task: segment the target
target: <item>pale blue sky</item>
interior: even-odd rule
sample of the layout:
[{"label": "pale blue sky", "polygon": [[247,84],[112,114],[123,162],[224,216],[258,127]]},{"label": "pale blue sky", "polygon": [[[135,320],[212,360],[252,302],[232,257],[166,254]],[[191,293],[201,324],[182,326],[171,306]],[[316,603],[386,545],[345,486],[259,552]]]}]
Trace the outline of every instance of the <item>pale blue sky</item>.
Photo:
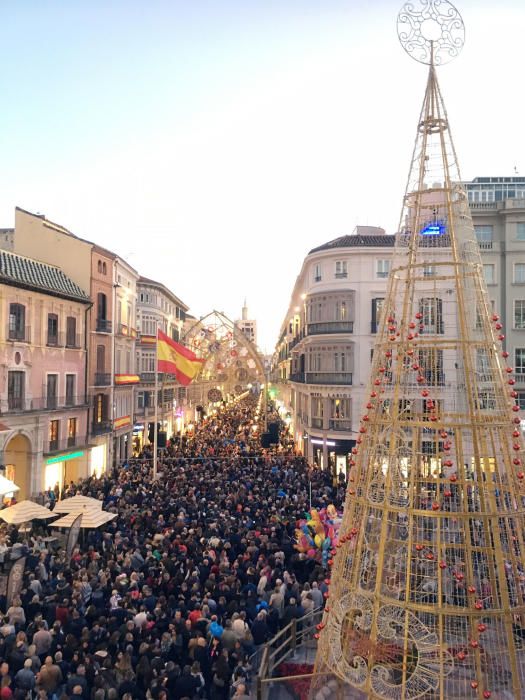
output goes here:
[{"label": "pale blue sky", "polygon": [[[39,213],[120,253],[143,274],[163,281],[199,315],[216,308],[236,317],[246,295],[252,315],[259,320],[261,345],[271,351],[301,262],[310,248],[353,230],[356,224],[378,224],[393,232],[397,224],[426,75],[424,67],[410,61],[397,42],[396,17],[401,4],[393,1],[313,0],[60,1],[24,0],[2,3],[2,60],[0,71],[0,226],[11,226],[16,205]],[[513,174],[514,166],[525,174],[522,83],[525,4],[520,0],[499,0],[498,5],[482,0],[464,0],[457,4],[467,25],[467,42],[460,58],[439,72],[464,177]]]}]

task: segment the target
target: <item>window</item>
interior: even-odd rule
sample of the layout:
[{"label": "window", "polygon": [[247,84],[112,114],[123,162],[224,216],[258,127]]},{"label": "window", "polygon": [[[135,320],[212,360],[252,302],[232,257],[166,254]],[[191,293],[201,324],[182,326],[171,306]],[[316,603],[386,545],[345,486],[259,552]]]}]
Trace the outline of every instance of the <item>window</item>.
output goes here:
[{"label": "window", "polygon": [[487,285],[491,284],[495,284],[495,264],[483,264],[483,274],[485,281]]},{"label": "window", "polygon": [[96,330],[99,332],[111,332],[111,325],[107,319],[107,296],[103,293],[97,293],[97,321]]},{"label": "window", "polygon": [[376,274],[377,278],[387,278],[390,272],[390,268],[391,260],[377,260],[376,270]]},{"label": "window", "polygon": [[59,450],[59,420],[51,420],[49,426],[49,451]]},{"label": "window", "polygon": [[525,374],[525,348],[515,348],[515,373],[521,375]]},{"label": "window", "polygon": [[310,370],[314,372],[318,372],[321,371],[321,353],[317,352],[316,353],[312,353],[310,356]]},{"label": "window", "polygon": [[68,316],[66,320],[66,347],[72,348],[80,346],[77,342],[76,331],[76,318],[74,317]]},{"label": "window", "polygon": [[423,326],[421,333],[426,333],[443,334],[444,330],[442,304],[442,300],[439,298],[424,298],[420,300],[420,305],[419,310],[422,315],[421,322]]},{"label": "window", "polygon": [[517,223],[517,229],[516,236],[517,240],[524,241],[525,241],[525,222],[521,222]]},{"label": "window", "polygon": [[514,300],[514,329],[521,330],[525,330],[525,300]]},{"label": "window", "polygon": [[432,265],[424,265],[423,270],[423,276],[426,277],[431,277],[436,275],[436,267]]},{"label": "window", "polygon": [[317,263],[314,267],[314,282],[318,282],[322,280],[322,272],[321,265]]},{"label": "window", "polygon": [[343,321],[347,320],[347,305],[346,301],[338,301],[335,308],[336,314],[336,321]]},{"label": "window", "polygon": [[372,298],[372,306],[371,333],[377,333],[381,315],[384,303],[384,298]]},{"label": "window", "polygon": [[514,283],[525,283],[525,263],[516,263],[514,266]]},{"label": "window", "polygon": [[475,225],[474,228],[475,233],[480,249],[491,249],[493,240],[493,225]]},{"label": "window", "polygon": [[106,262],[103,262],[102,267],[102,272],[105,276],[107,273],[107,266]]},{"label": "window", "polygon": [[418,354],[419,356],[420,373],[424,376],[427,383],[432,386],[440,386],[444,385],[443,360],[443,351],[431,348],[423,350],[420,350]]},{"label": "window", "polygon": [[65,402],[66,406],[70,406],[74,405],[75,401],[74,396],[75,398],[75,389],[76,375],[72,374],[66,374],[66,393]]},{"label": "window", "polygon": [[337,372],[346,372],[346,356],[344,352],[334,352],[334,370]]},{"label": "window", "polygon": [[524,410],[525,408],[525,392],[521,391],[522,392],[517,392],[518,396],[516,400],[519,406],[520,410]]},{"label": "window", "polygon": [[96,373],[105,373],[105,345],[97,345],[96,352]]},{"label": "window", "polygon": [[490,381],[491,377],[489,358],[486,349],[482,348],[478,348],[476,354],[476,371],[478,375],[478,381]]},{"label": "window", "polygon": [[56,346],[58,343],[58,314],[48,314],[47,333],[47,345],[52,346]]},{"label": "window", "polygon": [[348,276],[347,273],[347,262],[345,261],[336,261],[335,266],[335,277],[338,278],[345,278]]},{"label": "window", "polygon": [[25,306],[17,303],[12,303],[9,307],[9,340],[26,340],[25,317]]},{"label": "window", "polygon": [[25,388],[25,373],[20,371],[8,371],[8,409],[13,410],[21,410],[24,408]]},{"label": "window", "polygon": [[100,260],[98,260],[97,268],[99,273],[102,273],[102,261]]},{"label": "window", "polygon": [[103,394],[98,394],[95,398],[94,423],[101,423],[107,420],[108,408],[107,401],[108,403],[108,397]]},{"label": "window", "polygon": [[67,426],[68,431],[67,448],[76,446],[77,428],[77,418],[69,418]]},{"label": "window", "polygon": [[57,406],[57,404],[58,374],[47,374],[47,391],[46,395],[47,401],[47,405],[46,403],[48,409],[55,409]]},{"label": "window", "polygon": [[144,353],[142,356],[142,372],[155,372],[155,357],[154,353]]}]

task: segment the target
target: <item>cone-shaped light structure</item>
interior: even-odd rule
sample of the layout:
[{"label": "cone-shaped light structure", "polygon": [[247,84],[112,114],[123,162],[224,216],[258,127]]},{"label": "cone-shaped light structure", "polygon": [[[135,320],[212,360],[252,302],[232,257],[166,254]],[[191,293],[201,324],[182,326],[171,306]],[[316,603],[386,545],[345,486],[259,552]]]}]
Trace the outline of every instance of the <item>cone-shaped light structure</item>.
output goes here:
[{"label": "cone-shaped light structure", "polygon": [[331,673],[346,685],[344,697],[393,700],[479,698],[525,698],[524,450],[512,368],[508,366],[502,325],[488,298],[478,246],[434,66],[431,62],[391,271],[374,357],[366,406],[362,407],[360,434],[355,448],[339,544],[334,550],[327,608],[320,629],[312,698],[325,697]]}]

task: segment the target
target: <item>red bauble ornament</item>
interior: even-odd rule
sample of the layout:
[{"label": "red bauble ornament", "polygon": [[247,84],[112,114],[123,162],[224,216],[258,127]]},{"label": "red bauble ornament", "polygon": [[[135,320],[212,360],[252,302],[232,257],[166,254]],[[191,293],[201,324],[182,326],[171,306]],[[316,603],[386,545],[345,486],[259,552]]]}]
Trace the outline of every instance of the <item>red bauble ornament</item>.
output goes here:
[{"label": "red bauble ornament", "polygon": [[498,321],[499,319],[499,315],[497,314],[493,314],[492,317],[492,321]]},{"label": "red bauble ornament", "polygon": [[518,430],[514,430],[513,433],[513,437],[517,438],[520,437],[520,432]]},{"label": "red bauble ornament", "polygon": [[432,510],[436,511],[440,510],[440,504],[435,502],[432,505]]},{"label": "red bauble ornament", "polygon": [[525,473],[522,471],[521,471],[517,473],[517,477],[519,480],[523,480],[525,476]]},{"label": "red bauble ornament", "polygon": [[470,645],[473,649],[478,648],[479,644],[480,643],[476,640],[471,640]]},{"label": "red bauble ornament", "polygon": [[441,431],[440,436],[441,437],[444,439],[447,437],[448,437],[448,433],[445,431]]},{"label": "red bauble ornament", "polygon": [[457,480],[457,476],[456,474],[452,474],[450,477],[450,481],[452,482],[456,482]]},{"label": "red bauble ornament", "polygon": [[514,443],[512,447],[513,447],[513,450],[518,451],[522,448],[521,447],[520,444],[516,443]]},{"label": "red bauble ornament", "polygon": [[412,369],[415,371],[419,370],[420,366],[416,363],[412,365]]},{"label": "red bauble ornament", "polygon": [[519,393],[514,390],[513,389],[510,393],[510,396],[513,398],[517,398]]},{"label": "red bauble ornament", "polygon": [[514,424],[519,425],[521,424],[521,419],[519,417],[515,417],[513,420]]},{"label": "red bauble ornament", "polygon": [[509,353],[506,351],[504,351],[500,354],[502,354],[502,357],[507,358],[509,357]]},{"label": "red bauble ornament", "polygon": [[442,570],[443,569],[447,568],[447,565],[445,561],[440,561],[439,566]]},{"label": "red bauble ornament", "polygon": [[503,327],[501,323],[496,323],[495,326],[496,330],[501,330]]},{"label": "red bauble ornament", "polygon": [[505,335],[503,334],[499,334],[498,337],[499,340],[502,341],[505,339]]},{"label": "red bauble ornament", "polygon": [[444,461],[444,466],[448,467],[452,467],[454,463],[453,462],[452,460],[448,459]]},{"label": "red bauble ornament", "polygon": [[368,409],[371,409],[375,406],[371,403],[369,401],[366,405],[367,410]]},{"label": "red bauble ornament", "polygon": [[468,585],[467,591],[470,593],[475,593],[476,591],[475,587],[471,585],[469,587]]},{"label": "red bauble ornament", "polygon": [[371,397],[373,398],[377,397],[377,392],[373,391],[371,393]]},{"label": "red bauble ornament", "polygon": [[427,397],[429,394],[428,389],[427,391],[426,389],[421,391],[421,395],[424,397]]},{"label": "red bauble ornament", "polygon": [[374,385],[379,386],[381,382],[380,379],[375,379],[374,381]]},{"label": "red bauble ornament", "polygon": [[369,421],[369,417],[368,415],[364,415],[362,419],[362,420],[366,422]]},{"label": "red bauble ornament", "polygon": [[448,498],[449,497],[451,497],[452,493],[450,490],[446,490],[443,495]]},{"label": "red bauble ornament", "polygon": [[480,633],[483,633],[485,630],[486,632],[486,626],[484,623],[480,623],[477,628]]},{"label": "red bauble ornament", "polygon": [[481,600],[477,600],[475,603],[474,607],[478,610],[482,610],[483,608],[483,603]]},{"label": "red bauble ornament", "polygon": [[479,684],[478,683],[477,681],[471,681],[471,683],[470,684],[472,689],[477,689]]},{"label": "red bauble ornament", "polygon": [[485,690],[483,693],[483,697],[488,700],[491,696],[492,694],[490,690]]},{"label": "red bauble ornament", "polygon": [[417,325],[413,322],[410,322],[409,324],[409,328],[414,329],[416,326]]},{"label": "red bauble ornament", "polygon": [[395,318],[391,316],[389,317],[387,318],[389,319],[387,319],[389,323],[393,323],[395,322]]},{"label": "red bauble ornament", "polygon": [[516,404],[512,406],[512,411],[517,412],[519,412],[520,409],[518,405]]},{"label": "red bauble ornament", "polygon": [[315,640],[319,640],[320,639],[320,635],[319,633],[315,633],[313,636]]},{"label": "red bauble ornament", "polygon": [[415,314],[415,318],[417,319],[421,319],[423,316],[424,315],[420,312],[418,312]]},{"label": "red bauble ornament", "polygon": [[516,383],[516,380],[512,378],[508,380],[508,384],[512,386],[513,385]]},{"label": "red bauble ornament", "polygon": [[419,375],[418,374],[417,381],[419,383],[423,383],[425,382],[425,378],[423,376]]},{"label": "red bauble ornament", "polygon": [[461,652],[458,652],[457,657],[460,661],[462,661],[466,658],[467,654],[467,653],[463,651],[459,651]]},{"label": "red bauble ornament", "polygon": [[407,336],[408,341],[409,340],[413,340],[414,339],[414,335],[411,333],[410,332]]},{"label": "red bauble ornament", "polygon": [[509,374],[511,374],[513,372],[513,368],[509,366],[505,368],[505,371]]}]

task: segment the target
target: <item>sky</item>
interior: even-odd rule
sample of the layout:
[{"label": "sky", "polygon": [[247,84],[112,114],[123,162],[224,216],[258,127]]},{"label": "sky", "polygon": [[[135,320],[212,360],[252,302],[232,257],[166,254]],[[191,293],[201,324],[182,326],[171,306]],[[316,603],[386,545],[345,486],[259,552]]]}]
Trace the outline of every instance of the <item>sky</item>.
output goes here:
[{"label": "sky", "polygon": [[[350,232],[358,225],[376,225],[396,231],[426,78],[426,67],[408,58],[397,40],[396,17],[402,3],[391,0],[138,0],[23,0],[0,4],[2,20],[2,61],[0,69],[0,227],[14,226],[14,206],[41,213],[79,235],[116,251],[143,275],[165,283],[198,317],[216,309],[238,319],[245,296],[251,318],[257,318],[260,348],[272,352],[302,260],[311,248]],[[525,4],[522,0],[457,0],[466,26],[466,44],[460,56],[438,73],[464,178],[525,174],[525,140],[522,133],[525,98],[522,87]]]}]

